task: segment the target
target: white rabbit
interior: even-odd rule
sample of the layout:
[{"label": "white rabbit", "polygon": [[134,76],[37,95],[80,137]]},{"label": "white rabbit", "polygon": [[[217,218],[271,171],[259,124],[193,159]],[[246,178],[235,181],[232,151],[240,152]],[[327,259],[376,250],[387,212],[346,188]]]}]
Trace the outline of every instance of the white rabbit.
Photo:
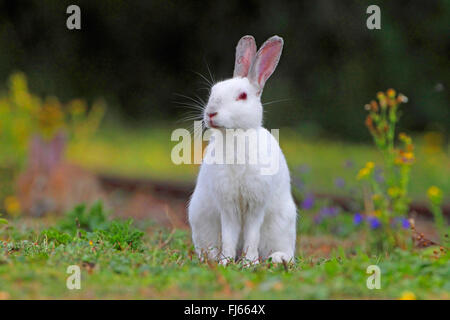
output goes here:
[{"label": "white rabbit", "polygon": [[[217,83],[212,87],[209,99],[204,111],[204,123],[213,132],[225,134],[230,129],[235,129],[234,137],[244,136],[250,129],[258,133],[258,141],[268,140],[264,144],[248,144],[248,137],[244,138],[246,150],[266,149],[271,159],[277,161],[277,172],[270,174],[262,174],[262,163],[226,164],[214,163],[212,150],[222,150],[216,139],[210,139],[199,173],[196,186],[189,204],[188,212],[194,245],[197,253],[201,258],[206,253],[209,258],[217,259],[223,264],[235,259],[241,252],[248,263],[258,263],[259,259],[266,259],[271,257],[273,262],[291,261],[294,256],[296,237],[296,223],[297,211],[291,192],[289,169],[278,143],[270,132],[262,127],[263,109],[260,98],[265,83],[277,66],[283,48],[283,39],[277,36],[270,37],[257,52],[254,37],[245,35],[237,44],[234,77]],[[258,162],[262,157],[258,152]],[[227,148],[224,154],[231,152]]]}]

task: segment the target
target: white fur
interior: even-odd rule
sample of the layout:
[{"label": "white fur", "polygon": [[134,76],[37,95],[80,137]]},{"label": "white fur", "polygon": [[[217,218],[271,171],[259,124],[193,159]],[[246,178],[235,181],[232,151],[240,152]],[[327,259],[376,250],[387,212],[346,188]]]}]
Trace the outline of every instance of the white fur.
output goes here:
[{"label": "white fur", "polygon": [[[217,83],[213,86],[205,111],[205,122],[207,127],[212,125],[219,131],[224,133],[227,128],[244,129],[242,135],[248,129],[254,129],[260,135],[265,137],[273,146],[269,154],[279,162],[278,171],[272,175],[261,175],[261,162],[254,164],[212,164],[205,158],[201,166],[195,189],[189,204],[188,213],[196,252],[201,256],[205,254],[224,263],[235,259],[241,252],[249,263],[257,263],[258,259],[266,259],[271,257],[273,262],[290,261],[294,256],[296,237],[296,207],[291,194],[290,177],[285,158],[276,140],[262,125],[262,107],[260,96],[263,85],[251,82],[247,77],[237,77]],[[215,147],[215,140],[211,139],[204,157],[210,156],[208,151]],[[247,100],[236,100],[242,92],[247,92]],[[208,114],[218,112],[211,123]],[[249,148],[258,148],[254,145]]]}]

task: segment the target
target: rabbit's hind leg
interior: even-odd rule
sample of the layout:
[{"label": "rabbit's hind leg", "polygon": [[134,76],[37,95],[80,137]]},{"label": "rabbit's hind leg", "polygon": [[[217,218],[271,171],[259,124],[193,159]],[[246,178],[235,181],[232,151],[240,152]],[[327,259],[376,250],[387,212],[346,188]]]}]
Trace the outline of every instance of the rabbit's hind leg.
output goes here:
[{"label": "rabbit's hind leg", "polygon": [[294,258],[296,239],[296,224],[297,212],[295,204],[291,197],[290,197],[282,201],[278,201],[269,207],[261,230],[260,253],[262,259],[272,258],[272,262],[277,263],[284,261],[288,262],[293,260]]}]

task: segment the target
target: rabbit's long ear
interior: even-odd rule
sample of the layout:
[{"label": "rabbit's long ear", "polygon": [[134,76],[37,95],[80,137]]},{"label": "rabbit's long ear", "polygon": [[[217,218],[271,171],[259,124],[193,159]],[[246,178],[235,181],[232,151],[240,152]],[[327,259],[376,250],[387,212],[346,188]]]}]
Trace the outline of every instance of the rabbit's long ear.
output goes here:
[{"label": "rabbit's long ear", "polygon": [[271,76],[275,69],[279,61],[282,52],[283,44],[284,43],[282,38],[278,36],[273,36],[266,41],[261,47],[258,51],[254,60],[250,68],[248,75],[249,80],[253,83],[258,86],[261,91],[264,87],[266,80]]},{"label": "rabbit's long ear", "polygon": [[251,65],[256,54],[256,45],[254,37],[249,35],[246,35],[240,39],[237,45],[236,50],[235,65],[234,70],[233,77],[246,77],[249,71]]}]

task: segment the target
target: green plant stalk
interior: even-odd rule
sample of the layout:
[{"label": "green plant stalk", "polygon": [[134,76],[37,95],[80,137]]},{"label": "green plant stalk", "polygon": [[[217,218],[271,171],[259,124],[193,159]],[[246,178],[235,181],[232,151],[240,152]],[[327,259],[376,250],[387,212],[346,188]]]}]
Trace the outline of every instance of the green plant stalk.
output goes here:
[{"label": "green plant stalk", "polygon": [[431,207],[433,215],[436,228],[438,231],[441,243],[442,242],[443,242],[445,235],[445,220],[441,209],[439,205],[439,204],[431,202]]},{"label": "green plant stalk", "polygon": [[395,184],[394,161],[394,150],[395,144],[394,146],[395,134],[395,126],[397,121],[396,112],[396,105],[390,107],[389,112],[389,118],[388,116],[389,123],[387,135],[387,147],[385,151],[385,162],[387,183],[388,187],[393,187]]},{"label": "green plant stalk", "polygon": [[395,216],[403,216],[407,213],[410,201],[407,195],[408,194],[408,190],[410,171],[410,165],[402,165],[400,169],[400,180],[399,182],[401,191],[399,197],[394,200],[393,205],[394,211],[393,211]]}]

